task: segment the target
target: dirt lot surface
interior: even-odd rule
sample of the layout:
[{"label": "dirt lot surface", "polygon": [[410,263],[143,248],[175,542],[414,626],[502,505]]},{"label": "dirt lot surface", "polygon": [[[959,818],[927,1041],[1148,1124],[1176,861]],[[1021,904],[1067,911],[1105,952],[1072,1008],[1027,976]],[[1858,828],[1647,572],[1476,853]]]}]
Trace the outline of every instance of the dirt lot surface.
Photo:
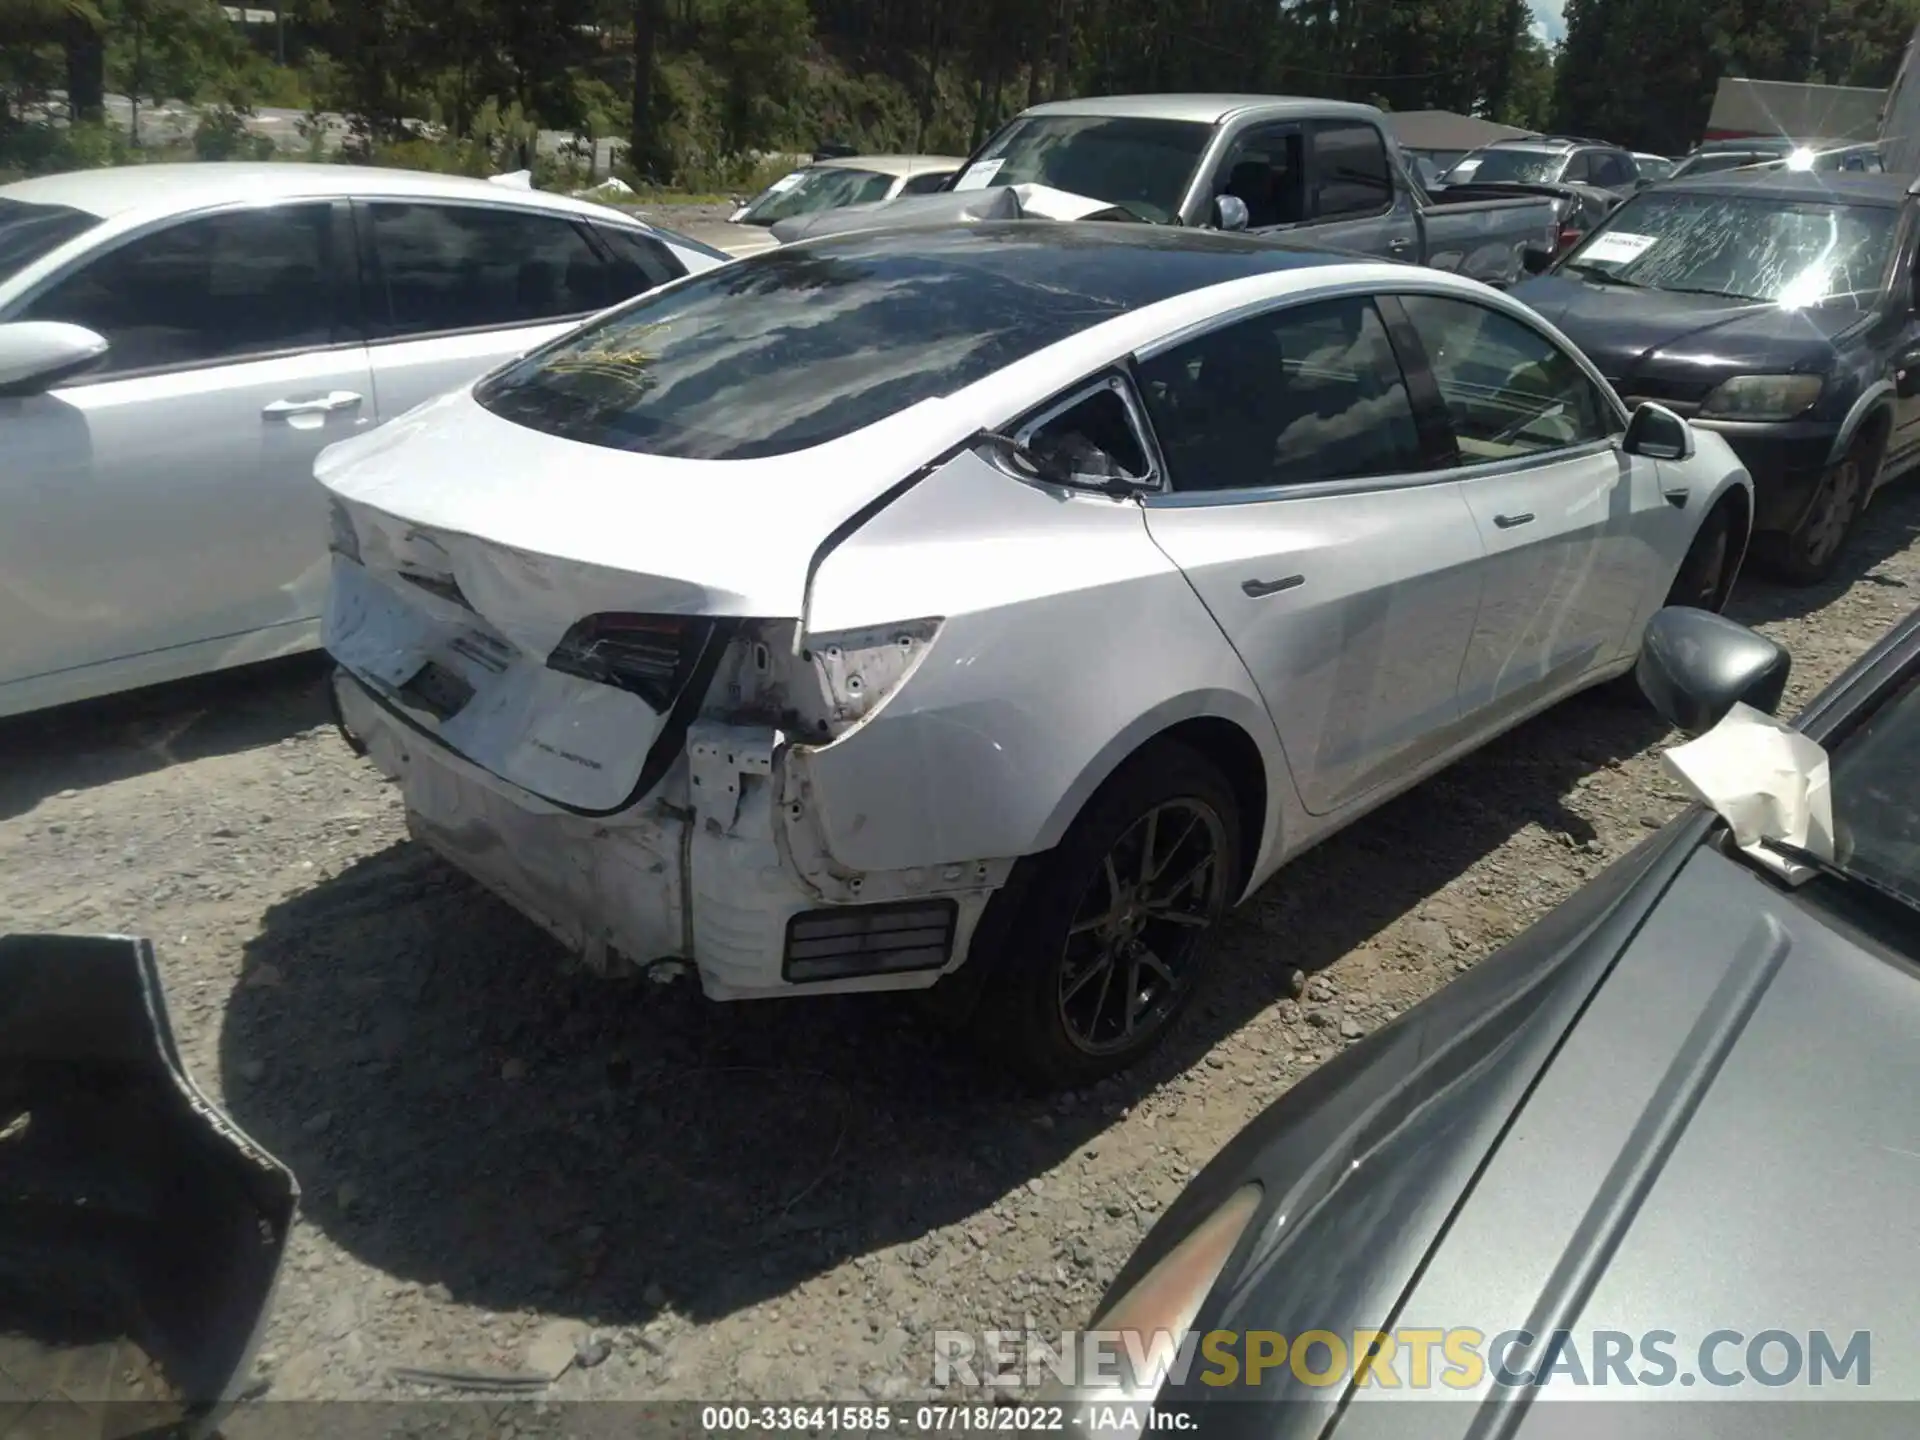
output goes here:
[{"label": "dirt lot surface", "polygon": [[[1367,819],[1292,866],[1238,913],[1220,940],[1225,953],[1179,1044],[1128,1081],[1046,1103],[1022,1096],[886,1003],[820,1001],[717,1008],[686,994],[571,975],[545,936],[405,840],[397,796],[328,729],[313,664],[193,685],[0,730],[0,914],[12,929],[126,930],[157,941],[188,1064],[247,1128],[297,1170],[307,1196],[261,1362],[270,1398],[414,1395],[391,1367],[563,1369],[554,1396],[904,1399],[928,1393],[932,1330],[1077,1324],[1156,1214],[1238,1127],[1321,1061],[1469,967],[1679,811],[1683,798],[1658,759],[1670,736],[1643,710],[1591,697],[1572,701]],[[1907,485],[1875,506],[1843,580],[1809,593],[1745,584],[1734,610],[1793,647],[1796,707],[1916,603],[1920,490]]]}]

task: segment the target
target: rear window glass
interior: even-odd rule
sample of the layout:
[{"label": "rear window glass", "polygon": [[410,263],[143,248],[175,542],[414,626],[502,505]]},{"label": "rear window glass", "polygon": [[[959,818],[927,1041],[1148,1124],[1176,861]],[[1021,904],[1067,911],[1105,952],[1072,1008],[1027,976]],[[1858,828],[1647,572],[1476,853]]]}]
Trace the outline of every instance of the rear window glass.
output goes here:
[{"label": "rear window glass", "polygon": [[99,217],[73,208],[0,199],[0,282],[5,282],[61,245],[100,223]]},{"label": "rear window glass", "polygon": [[1237,237],[1185,237],[1130,227],[1089,226],[1085,232],[1017,224],[872,232],[758,255],[700,274],[604,317],[481,382],[474,394],[484,408],[514,423],[589,444],[685,459],[739,460],[791,453],[839,438],[931,398],[952,393],[1048,346],[1132,308],[1204,285],[1301,261]]}]

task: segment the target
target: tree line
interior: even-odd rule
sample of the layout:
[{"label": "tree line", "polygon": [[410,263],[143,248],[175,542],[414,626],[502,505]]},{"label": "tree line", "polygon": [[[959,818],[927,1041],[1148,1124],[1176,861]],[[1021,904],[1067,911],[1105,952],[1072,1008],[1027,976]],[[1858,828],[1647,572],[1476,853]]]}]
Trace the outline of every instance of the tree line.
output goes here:
[{"label": "tree line", "polygon": [[1697,140],[1721,75],[1885,85],[1920,9],[1920,0],[1566,0],[1566,43],[1549,50],[1524,0],[542,0],[251,0],[271,21],[236,24],[215,0],[0,0],[0,148],[57,92],[79,122],[98,118],[106,92],[214,106],[215,123],[266,103],[347,115],[362,153],[421,146],[420,163],[494,163],[536,127],[625,142],[634,178],[655,183],[718,183],[751,170],[757,156],[839,142],[865,149],[964,153],[1011,112],[1037,100],[1103,92],[1187,90],[1301,94],[1476,113],[1532,128],[1548,126],[1672,153]]}]

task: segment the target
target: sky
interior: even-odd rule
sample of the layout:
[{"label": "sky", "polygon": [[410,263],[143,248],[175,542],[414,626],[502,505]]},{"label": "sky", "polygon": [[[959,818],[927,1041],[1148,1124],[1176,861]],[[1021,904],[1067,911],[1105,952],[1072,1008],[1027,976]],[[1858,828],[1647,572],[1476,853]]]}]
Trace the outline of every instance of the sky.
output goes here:
[{"label": "sky", "polygon": [[1556,44],[1564,38],[1565,28],[1563,15],[1564,9],[1564,0],[1530,0],[1534,16],[1534,31],[1549,44]]}]

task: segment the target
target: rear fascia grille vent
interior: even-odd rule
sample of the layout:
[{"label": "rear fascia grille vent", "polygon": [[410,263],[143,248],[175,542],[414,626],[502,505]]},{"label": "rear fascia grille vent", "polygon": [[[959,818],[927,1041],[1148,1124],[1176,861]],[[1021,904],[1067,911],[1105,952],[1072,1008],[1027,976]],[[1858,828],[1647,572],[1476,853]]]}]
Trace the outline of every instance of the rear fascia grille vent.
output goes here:
[{"label": "rear fascia grille vent", "polygon": [[863,976],[932,970],[944,967],[952,953],[958,908],[951,898],[923,901],[812,910],[795,915],[788,922],[781,976],[790,983],[807,983]]}]

